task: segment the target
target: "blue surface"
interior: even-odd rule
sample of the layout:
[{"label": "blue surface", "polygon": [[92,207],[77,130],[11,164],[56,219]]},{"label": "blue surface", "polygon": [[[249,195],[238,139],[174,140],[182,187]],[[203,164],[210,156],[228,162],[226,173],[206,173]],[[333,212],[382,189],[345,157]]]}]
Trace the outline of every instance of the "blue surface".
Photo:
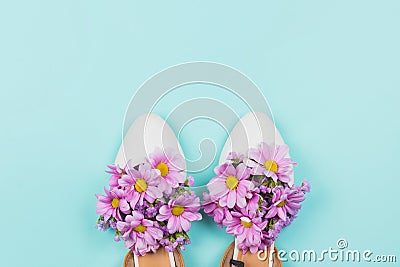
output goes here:
[{"label": "blue surface", "polygon": [[[337,238],[346,238],[351,249],[370,249],[376,254],[396,254],[400,262],[398,221],[400,217],[397,194],[400,186],[398,171],[400,124],[399,118],[400,76],[399,1],[309,1],[239,4],[228,1],[170,1],[162,3],[134,3],[130,1],[3,1],[0,5],[0,123],[0,157],[2,193],[0,199],[2,204],[0,266],[53,266],[121,266],[125,250],[122,244],[113,243],[111,233],[105,234],[95,230],[95,193],[99,193],[106,182],[105,165],[113,161],[121,140],[122,124],[125,109],[136,89],[151,75],[171,65],[194,60],[206,60],[224,63],[240,70],[255,81],[267,97],[282,135],[291,147],[291,154],[300,163],[296,170],[297,181],[306,176],[312,184],[312,190],[297,220],[279,236],[277,247],[287,250],[314,249],[318,251],[335,247]],[[187,266],[216,266],[231,238],[207,219],[193,225],[191,234],[193,244],[183,253]],[[183,131],[181,138],[186,154],[195,157],[190,140],[214,133],[217,146],[222,147],[225,137],[222,131],[197,130],[196,125]],[[162,116],[177,104],[171,101],[158,108]],[[196,177],[203,183],[211,177],[208,170]],[[330,265],[360,266],[360,263],[335,262]],[[190,98],[193,91],[184,89],[179,97]],[[314,263],[289,263],[283,266],[308,266]],[[207,88],[203,94],[211,94]]]}]

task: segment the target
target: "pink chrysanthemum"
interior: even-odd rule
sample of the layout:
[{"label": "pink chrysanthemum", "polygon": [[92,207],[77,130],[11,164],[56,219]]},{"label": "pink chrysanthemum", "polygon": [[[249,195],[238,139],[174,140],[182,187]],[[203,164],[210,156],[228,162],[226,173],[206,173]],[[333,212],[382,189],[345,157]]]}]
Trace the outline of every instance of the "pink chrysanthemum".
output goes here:
[{"label": "pink chrysanthemum", "polygon": [[184,160],[182,156],[178,153],[177,153],[172,149],[167,148],[164,151],[157,147],[154,152],[149,155],[148,162],[153,168],[159,170],[161,177],[170,185],[166,188],[171,188],[171,186],[175,188],[181,183],[185,183],[185,176],[183,172]]},{"label": "pink chrysanthemum", "polygon": [[158,223],[150,220],[144,219],[144,215],[137,211],[133,211],[132,215],[128,215],[125,219],[125,223],[121,221],[117,222],[117,228],[122,234],[122,238],[125,242],[125,247],[130,249],[137,255],[145,255],[146,253],[151,251],[154,252],[159,248],[159,242],[157,242],[163,238],[163,232],[159,227]]},{"label": "pink chrysanthemum", "polygon": [[249,249],[252,254],[257,252],[262,240],[262,231],[266,226],[268,222],[267,220],[263,220],[254,212],[249,212],[245,209],[240,209],[240,211],[232,211],[232,219],[225,219],[223,224],[227,226],[226,232],[235,236],[236,236],[239,248],[243,250],[244,254]]},{"label": "pink chrysanthemum", "polygon": [[200,206],[200,200],[193,194],[188,194],[182,195],[175,199],[171,199],[168,204],[161,207],[159,211],[160,214],[155,218],[159,221],[168,221],[167,228],[170,234],[184,231],[186,232],[190,230],[191,226],[191,222],[201,220],[202,216],[199,212]]},{"label": "pink chrysanthemum", "polygon": [[137,169],[133,168],[129,168],[127,171],[128,173],[122,177],[119,181],[120,186],[125,189],[126,195],[126,199],[130,202],[132,209],[137,205],[135,204],[143,205],[144,199],[152,203],[157,199],[163,196],[162,192],[158,186],[159,184],[159,176],[158,172],[151,168],[150,164],[140,164]]},{"label": "pink chrysanthemum", "polygon": [[259,206],[259,201],[261,197],[259,194],[260,191],[257,187],[254,191],[249,194],[248,195],[247,206],[244,208],[250,212],[255,212],[258,210]]},{"label": "pink chrysanthemum", "polygon": [[223,221],[226,218],[231,218],[231,215],[228,209],[228,207],[221,207],[218,203],[218,201],[214,201],[212,200],[210,195],[206,193],[204,193],[204,198],[205,202],[202,206],[204,211],[207,215],[211,216],[218,225],[222,227]]},{"label": "pink chrysanthemum", "polygon": [[239,164],[236,168],[231,164],[224,164],[217,168],[216,171],[217,176],[210,181],[207,186],[210,193],[211,198],[218,199],[220,206],[224,207],[233,208],[237,204],[238,207],[243,208],[246,206],[246,195],[254,188],[254,184],[251,181],[247,180],[250,175],[250,169],[243,164]]},{"label": "pink chrysanthemum", "polygon": [[112,189],[119,186],[118,181],[122,176],[126,174],[125,170],[118,165],[108,165],[106,166],[110,169],[105,172],[112,174],[110,175],[112,175],[109,180],[109,185],[111,189]]},{"label": "pink chrysanthemum", "polygon": [[291,188],[276,187],[272,189],[273,196],[272,197],[272,204],[269,208],[269,210],[265,217],[268,218],[272,218],[278,215],[278,217],[284,221],[286,221],[289,215],[295,215],[301,207],[301,202],[305,200],[304,192],[298,191],[297,187]]},{"label": "pink chrysanthemum", "polygon": [[269,145],[262,141],[257,149],[249,149],[249,160],[245,161],[246,165],[252,168],[252,175],[264,175],[271,178],[275,181],[280,180],[286,183],[293,184],[293,180],[290,177],[293,171],[292,165],[298,164],[290,158],[285,156],[288,154],[289,148],[287,145],[283,145],[279,146]]},{"label": "pink chrysanthemum", "polygon": [[101,216],[103,216],[106,222],[110,217],[116,218],[117,220],[121,220],[121,216],[120,211],[127,215],[130,211],[130,207],[128,203],[125,198],[124,191],[120,189],[109,190],[105,188],[104,189],[106,196],[100,195],[96,195],[98,200],[96,204],[96,213]]}]

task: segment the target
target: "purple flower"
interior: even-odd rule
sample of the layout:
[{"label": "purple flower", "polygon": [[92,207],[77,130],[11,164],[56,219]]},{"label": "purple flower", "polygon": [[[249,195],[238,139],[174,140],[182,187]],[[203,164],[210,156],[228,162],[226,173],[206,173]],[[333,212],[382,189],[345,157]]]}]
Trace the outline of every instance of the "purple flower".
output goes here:
[{"label": "purple flower", "polygon": [[98,200],[96,204],[96,213],[101,216],[104,216],[104,220],[107,221],[111,217],[118,219],[116,220],[121,220],[121,211],[127,215],[130,211],[130,207],[128,203],[125,198],[124,191],[120,189],[115,189],[110,191],[105,188],[104,189],[106,196],[100,195],[96,195]]},{"label": "purple flower", "polygon": [[289,215],[295,215],[301,207],[300,203],[305,199],[303,192],[299,191],[297,187],[293,185],[293,188],[276,187],[272,189],[273,196],[272,197],[272,204],[269,208],[269,210],[265,217],[268,218],[272,218],[278,215],[278,217],[284,221],[286,221]]},{"label": "purple flower", "polygon": [[125,242],[125,247],[130,249],[137,255],[145,255],[146,253],[151,251],[154,252],[159,248],[159,240],[161,240],[163,236],[163,232],[159,228],[157,223],[153,221],[145,219],[144,218],[143,214],[133,210],[132,215],[128,215],[125,219],[125,223],[121,221],[117,222],[117,228],[122,234],[122,238]]},{"label": "purple flower", "polygon": [[283,228],[291,224],[291,222],[297,217],[294,215],[292,216],[291,216],[285,221],[279,218],[271,219],[272,223],[268,226],[268,230],[266,232],[265,230],[261,233],[263,234],[262,239],[262,243],[260,247],[260,249],[264,249],[266,245],[268,247],[272,245],[272,243],[276,240],[280,233]]},{"label": "purple flower", "polygon": [[177,153],[172,149],[168,148],[163,151],[159,148],[156,148],[154,152],[149,155],[148,163],[155,169],[157,169],[164,180],[170,184],[167,188],[174,187],[172,188],[178,187],[179,184],[185,182],[185,176],[183,172],[184,160],[182,156],[178,153]]},{"label": "purple flower", "polygon": [[123,176],[119,181],[119,185],[123,187],[126,191],[126,198],[130,203],[133,209],[138,202],[140,206],[144,204],[144,199],[152,203],[157,199],[163,197],[162,191],[158,187],[158,180],[159,176],[157,172],[151,168],[150,164],[140,164],[137,170],[134,168],[129,168],[128,174]]},{"label": "purple flower", "polygon": [[264,249],[266,245],[268,247],[272,245],[272,244],[277,238],[279,234],[284,226],[284,221],[280,220],[279,220],[273,224],[268,231],[263,230],[262,233],[262,243],[260,247],[260,249]]},{"label": "purple flower", "polygon": [[260,185],[259,190],[260,188],[261,193],[266,194],[266,193],[270,193],[271,192],[271,188],[268,187],[263,185]]},{"label": "purple flower", "polygon": [[232,219],[226,219],[223,224],[226,225],[226,232],[235,236],[236,236],[239,248],[243,250],[243,253],[246,253],[249,248],[251,253],[256,253],[260,245],[261,245],[262,231],[266,226],[268,222],[267,220],[263,221],[257,214],[253,212],[249,212],[244,209],[240,209],[240,211],[232,211]]},{"label": "purple flower", "polygon": [[305,192],[310,192],[311,187],[308,181],[309,180],[304,179],[302,183],[301,190]]},{"label": "purple flower", "polygon": [[199,198],[196,198],[194,194],[190,195],[182,195],[175,199],[170,200],[167,205],[164,205],[160,208],[159,213],[155,218],[159,221],[168,221],[167,226],[168,230],[170,234],[177,233],[175,232],[189,231],[191,227],[191,222],[198,220],[201,220],[202,216],[199,212],[200,206],[200,202]]},{"label": "purple flower", "polygon": [[148,207],[145,211],[146,217],[148,218],[152,218],[156,216],[158,214],[160,206],[155,206],[153,207]]},{"label": "purple flower", "polygon": [[220,206],[224,207],[233,208],[237,204],[238,207],[243,208],[246,206],[246,195],[254,188],[254,184],[251,181],[247,180],[250,175],[250,170],[243,164],[239,164],[236,168],[231,164],[223,164],[216,171],[217,176],[215,178],[211,179],[207,186],[210,193],[210,196],[214,199],[218,199]]},{"label": "purple flower", "polygon": [[110,227],[115,230],[116,228],[116,221],[112,219],[110,221]]},{"label": "purple flower", "polygon": [[264,175],[271,178],[276,182],[279,180],[286,183],[292,184],[293,182],[290,176],[293,171],[292,165],[298,164],[287,156],[289,149],[288,145],[282,145],[270,146],[263,142],[262,142],[257,149],[249,149],[249,157],[250,159],[246,161],[246,165],[252,168],[252,175]]},{"label": "purple flower", "polygon": [[117,242],[121,241],[120,240],[120,235],[116,234],[114,237],[114,241]]},{"label": "purple flower", "polygon": [[97,229],[100,230],[105,231],[109,229],[110,227],[109,223],[103,220],[99,219],[97,225]]}]

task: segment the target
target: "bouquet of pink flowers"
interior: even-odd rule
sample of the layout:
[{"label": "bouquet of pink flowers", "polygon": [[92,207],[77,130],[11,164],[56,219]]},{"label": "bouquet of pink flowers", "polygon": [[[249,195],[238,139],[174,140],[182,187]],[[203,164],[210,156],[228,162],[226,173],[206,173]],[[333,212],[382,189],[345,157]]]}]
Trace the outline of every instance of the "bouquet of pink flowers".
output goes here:
[{"label": "bouquet of pink flowers", "polygon": [[178,248],[184,249],[183,245],[191,243],[187,233],[191,227],[191,222],[201,219],[200,208],[200,199],[189,189],[193,184],[193,180],[190,176],[186,178],[184,172],[177,167],[183,159],[180,155],[168,149],[164,151],[158,148],[141,164],[132,167],[130,163],[123,167],[112,165],[108,165],[111,176],[109,180],[109,188],[104,188],[105,195],[97,195],[96,213],[100,216],[97,222],[98,229],[103,230],[112,229],[115,233],[114,241],[124,240],[125,247],[130,249],[137,255],[143,256],[148,252],[155,252],[161,246],[171,252]]},{"label": "bouquet of pink flowers", "polygon": [[301,207],[301,203],[305,198],[305,192],[310,192],[310,185],[305,179],[301,186],[294,185],[292,178],[294,161],[287,156],[289,149],[287,145],[277,146],[264,143],[259,144],[258,149],[250,149],[247,158],[243,155],[231,152],[226,163],[215,168],[216,176],[207,184],[208,192],[204,196],[205,201],[204,210],[218,225],[226,227],[226,232],[236,237],[239,249],[246,253],[249,249],[252,254],[269,246],[275,241],[281,230],[292,222]]}]

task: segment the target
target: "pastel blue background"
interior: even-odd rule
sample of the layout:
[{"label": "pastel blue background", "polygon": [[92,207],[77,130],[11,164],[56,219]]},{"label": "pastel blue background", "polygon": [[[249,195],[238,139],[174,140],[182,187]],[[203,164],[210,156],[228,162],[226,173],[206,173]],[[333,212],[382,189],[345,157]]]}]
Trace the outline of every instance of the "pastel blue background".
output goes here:
[{"label": "pastel blue background", "polygon": [[[400,124],[399,120],[400,74],[399,1],[260,1],[239,4],[232,1],[142,1],[40,1],[1,1],[0,8],[0,120],[1,211],[0,266],[121,266],[126,249],[112,241],[112,234],[99,232],[95,228],[95,193],[100,193],[106,182],[105,165],[113,161],[120,144],[124,111],[136,89],[151,75],[171,65],[196,60],[216,61],[237,68],[255,81],[267,97],[282,135],[291,147],[292,156],[300,163],[296,170],[297,181],[306,176],[312,184],[312,190],[297,220],[281,234],[277,243],[279,249],[314,249],[318,251],[336,246],[337,239],[346,237],[350,249],[371,249],[376,254],[395,254],[400,261],[398,222],[400,218],[398,191],[400,185],[398,172]],[[187,266],[216,266],[231,238],[207,219],[194,225],[191,234],[193,244],[183,253]],[[192,153],[190,134],[196,139],[213,133],[219,147],[227,136],[217,130],[213,132],[194,126],[185,130],[181,138],[186,153]],[[160,113],[167,112],[177,104],[170,101],[160,107]],[[180,98],[191,97],[193,90],[182,90]],[[210,178],[208,170],[197,177],[203,182]],[[308,266],[312,264],[288,262],[283,266]],[[337,263],[331,265],[363,266],[362,263]],[[223,96],[215,89],[208,92],[217,98]],[[329,262],[313,264],[323,266]]]}]

